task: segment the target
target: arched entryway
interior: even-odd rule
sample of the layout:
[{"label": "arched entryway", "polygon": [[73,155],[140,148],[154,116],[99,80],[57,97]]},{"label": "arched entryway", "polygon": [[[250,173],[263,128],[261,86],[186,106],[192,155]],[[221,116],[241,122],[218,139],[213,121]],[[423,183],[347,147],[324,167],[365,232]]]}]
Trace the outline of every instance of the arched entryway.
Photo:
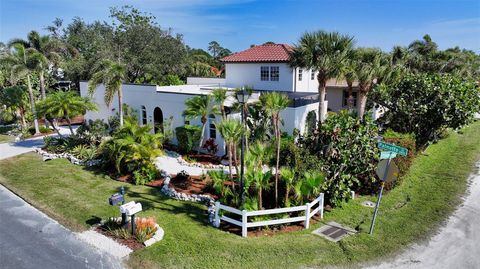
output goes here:
[{"label": "arched entryway", "polygon": [[158,107],[157,106],[154,110],[153,117],[154,115],[154,131],[155,133],[162,132],[162,134],[164,130],[163,125],[163,114],[162,110]]}]

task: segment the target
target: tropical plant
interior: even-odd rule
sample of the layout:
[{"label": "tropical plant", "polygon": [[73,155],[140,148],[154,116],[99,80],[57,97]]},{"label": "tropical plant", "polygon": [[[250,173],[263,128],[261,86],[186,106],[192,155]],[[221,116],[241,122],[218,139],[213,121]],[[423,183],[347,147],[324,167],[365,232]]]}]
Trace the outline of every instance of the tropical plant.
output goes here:
[{"label": "tropical plant", "polygon": [[283,167],[280,169],[280,173],[281,177],[285,184],[285,191],[284,204],[286,207],[290,207],[290,201],[289,197],[290,191],[294,186],[295,181],[295,171],[292,169],[287,167]]},{"label": "tropical plant", "polygon": [[279,173],[280,151],[280,140],[281,136],[280,123],[280,112],[286,108],[290,102],[287,96],[283,94],[276,92],[270,92],[265,94],[260,97],[260,101],[263,107],[267,114],[271,117],[275,135],[276,139],[275,139],[277,147],[276,154],[276,159],[275,184],[275,202],[278,207],[278,181]]},{"label": "tropical plant", "polygon": [[317,78],[319,83],[319,101],[318,114],[320,117],[320,122],[324,122],[323,112],[325,108],[326,84],[329,79],[337,79],[341,77],[343,65],[350,56],[354,42],[353,37],[335,32],[315,31],[317,32],[307,32],[299,39],[298,43],[292,51],[290,59],[291,59],[290,65],[294,67],[308,68],[318,72]]},{"label": "tropical plant", "polygon": [[113,165],[118,173],[132,173],[136,171],[144,176],[149,176],[156,171],[156,167],[153,164],[154,158],[162,154],[161,148],[162,146],[162,134],[159,133],[155,134],[151,133],[152,126],[150,125],[139,126],[137,122],[126,120],[125,125],[114,133],[112,139],[106,141],[101,145],[104,161],[107,166]]},{"label": "tropical plant", "polygon": [[213,114],[214,115],[219,114],[218,107],[215,103],[213,97],[209,95],[200,95],[202,96],[197,96],[190,98],[185,101],[185,105],[186,107],[184,111],[183,110],[183,115],[187,120],[191,120],[199,118],[202,124],[202,129],[199,143],[198,150],[200,150],[203,144],[204,137],[205,133],[206,125],[209,116]]},{"label": "tropical plant", "polygon": [[17,43],[13,43],[12,46],[14,48],[13,52],[12,52],[5,57],[1,59],[1,62],[8,64],[12,67],[12,73],[18,78],[26,78],[27,82],[27,87],[29,96],[30,104],[30,108],[32,112],[35,130],[35,134],[39,134],[39,127],[37,118],[37,114],[35,104],[35,97],[34,97],[31,79],[32,74],[34,74],[38,67],[45,64],[45,57],[34,49],[29,48],[25,48],[23,44]]},{"label": "tropical plant", "polygon": [[209,170],[207,173],[208,177],[211,181],[214,189],[215,189],[216,193],[220,194],[221,198],[221,200],[225,201],[233,196],[234,196],[234,194],[226,184],[229,179],[229,178],[225,173],[223,170]]},{"label": "tropical plant", "polygon": [[[242,135],[243,129],[240,121],[232,119],[226,119],[216,124],[216,126],[223,138],[227,145],[227,149],[229,161],[229,175],[231,180],[233,180],[232,167],[233,162],[235,162],[235,166],[237,165],[236,150],[237,145]],[[238,174],[238,168],[237,170],[237,176]]]},{"label": "tropical plant", "polygon": [[90,96],[93,96],[98,86],[103,83],[105,86],[104,99],[106,106],[110,106],[116,93],[118,97],[119,116],[121,128],[124,124],[123,101],[122,83],[126,81],[126,75],[127,70],[125,65],[121,63],[108,60],[104,60],[99,63],[97,68],[98,72],[94,73],[91,79],[88,83],[88,89]]},{"label": "tropical plant", "polygon": [[225,108],[224,103],[227,98],[227,90],[222,88],[217,88],[212,91],[212,95],[215,101],[220,108],[221,116],[222,114],[222,119],[226,119],[227,118]]},{"label": "tropical plant", "polygon": [[300,180],[295,184],[294,189],[297,201],[298,204],[302,204],[309,200],[316,198],[320,193],[322,189],[322,185],[325,181],[325,176],[319,172],[309,173],[311,172],[305,172],[302,180]]},{"label": "tropical plant", "polygon": [[22,129],[27,129],[26,116],[26,112],[29,107],[28,96],[26,88],[22,86],[11,86],[13,87],[4,88],[0,93],[0,104],[8,108],[18,112],[20,116]]},{"label": "tropical plant", "polygon": [[263,190],[269,190],[272,184],[271,181],[272,176],[272,172],[268,170],[265,174],[261,169],[255,169],[251,168],[246,170],[245,177],[245,181],[250,183],[251,184],[253,183],[254,187],[257,192],[258,196],[258,209],[262,210],[263,208],[263,199],[262,194]]},{"label": "tropical plant", "polygon": [[[63,118],[67,121],[70,131],[73,136],[74,133],[71,124],[71,118],[81,115],[85,114],[89,110],[97,110],[97,106],[87,98],[79,96],[76,92],[70,91],[58,91],[51,94],[45,99],[38,102],[38,114],[45,115],[47,119],[59,119]],[[54,129],[59,133],[52,121],[51,123]]]}]

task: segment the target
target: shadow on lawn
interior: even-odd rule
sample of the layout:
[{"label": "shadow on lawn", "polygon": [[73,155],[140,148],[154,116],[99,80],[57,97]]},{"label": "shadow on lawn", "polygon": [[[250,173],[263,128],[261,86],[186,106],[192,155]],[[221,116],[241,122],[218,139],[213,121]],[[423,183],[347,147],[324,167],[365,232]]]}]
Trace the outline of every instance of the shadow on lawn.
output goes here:
[{"label": "shadow on lawn", "polygon": [[193,220],[205,225],[208,225],[208,221],[207,212],[204,205],[199,203],[191,202],[177,201],[163,195],[158,188],[150,187],[147,188],[148,193],[139,192],[131,188],[125,187],[125,189],[127,196],[136,200],[142,203],[143,211],[154,210],[159,210],[168,211],[174,214],[185,214]]}]

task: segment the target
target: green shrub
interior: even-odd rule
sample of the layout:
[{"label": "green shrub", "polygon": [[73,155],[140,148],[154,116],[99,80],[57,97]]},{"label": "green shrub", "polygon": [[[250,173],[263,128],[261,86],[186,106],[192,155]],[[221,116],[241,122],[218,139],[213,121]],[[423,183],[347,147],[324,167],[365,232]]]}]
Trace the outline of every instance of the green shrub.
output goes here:
[{"label": "green shrub", "polygon": [[398,186],[401,182],[402,176],[406,174],[410,167],[412,162],[416,155],[416,144],[415,135],[411,134],[405,134],[396,132],[390,129],[389,129],[383,134],[383,138],[385,142],[397,145],[408,149],[408,153],[405,157],[399,155],[393,160],[398,167],[400,171],[400,177],[394,182],[389,183],[385,184],[385,189],[389,190],[396,186]]},{"label": "green shrub", "polygon": [[377,87],[372,93],[372,98],[376,100],[389,109],[381,119],[391,128],[396,131],[404,133],[415,133],[417,146],[423,146],[430,141],[436,141],[446,128],[451,128],[456,129],[468,123],[473,119],[474,113],[480,111],[480,107],[479,86],[473,81],[465,81],[461,79],[450,75],[416,74],[406,76],[399,82],[393,85],[388,85],[381,87]]},{"label": "green shrub", "polygon": [[74,147],[71,152],[76,157],[84,161],[92,160],[96,158],[98,155],[98,149],[93,145],[90,146],[81,144]]},{"label": "green shrub", "polygon": [[136,185],[143,185],[150,182],[154,180],[159,176],[159,172],[153,164],[149,165],[145,165],[141,167],[133,172],[133,176]]},{"label": "green shrub", "polygon": [[107,123],[103,122],[104,121],[99,119],[94,121],[89,119],[88,123],[84,123],[77,129],[76,134],[77,137],[84,140],[88,144],[94,144],[99,145],[102,140],[102,138],[110,136],[109,131],[109,127]]},{"label": "green shrub", "polygon": [[350,191],[355,190],[369,193],[375,189],[377,180],[375,174],[375,170],[378,160],[379,152],[377,146],[378,129],[375,123],[368,117],[363,122],[351,113],[347,111],[341,111],[329,117],[320,127],[319,133],[300,139],[301,145],[317,156],[322,159],[323,165],[322,169],[326,177],[324,188],[326,199],[333,205],[337,205],[350,197]]},{"label": "green shrub", "polygon": [[[49,128],[44,126],[39,126],[39,129],[40,133],[44,134],[48,134],[52,132],[53,131]],[[30,127],[28,130],[28,132],[31,134],[29,135],[34,135],[35,133],[35,129],[34,127]]]},{"label": "green shrub", "polygon": [[201,127],[199,126],[189,125],[185,125],[176,128],[175,131],[177,139],[178,146],[181,151],[187,153],[193,151],[196,146],[197,146],[201,136]]}]

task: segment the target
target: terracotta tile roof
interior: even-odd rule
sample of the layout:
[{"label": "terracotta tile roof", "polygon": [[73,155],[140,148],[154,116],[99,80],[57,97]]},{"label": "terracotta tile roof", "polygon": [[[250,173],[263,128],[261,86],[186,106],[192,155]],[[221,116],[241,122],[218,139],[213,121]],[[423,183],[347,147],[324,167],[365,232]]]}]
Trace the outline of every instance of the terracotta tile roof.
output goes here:
[{"label": "terracotta tile roof", "polygon": [[288,62],[289,58],[289,52],[294,48],[287,44],[265,44],[263,45],[255,46],[246,50],[225,57],[220,60],[225,63],[246,62]]}]

